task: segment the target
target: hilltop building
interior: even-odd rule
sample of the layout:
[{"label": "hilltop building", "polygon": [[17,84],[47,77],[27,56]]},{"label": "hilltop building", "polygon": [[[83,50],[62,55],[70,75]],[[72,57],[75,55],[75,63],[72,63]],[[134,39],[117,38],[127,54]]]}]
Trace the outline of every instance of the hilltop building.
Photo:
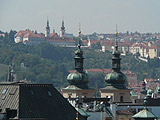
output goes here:
[{"label": "hilltop building", "polygon": [[34,33],[33,31],[27,30],[20,30],[15,36],[15,40],[14,38],[15,43],[21,43],[22,41],[23,44],[30,45],[35,45],[45,41],[45,37],[43,33],[37,34],[39,33]]},{"label": "hilltop building", "polygon": [[50,43],[51,44],[55,46],[64,47],[75,47],[75,41],[73,39],[73,34],[69,34],[65,33],[64,21],[62,21],[62,25],[60,33],[60,37],[57,33],[56,34],[54,29],[53,32],[54,33],[50,33],[49,19],[48,21],[47,19],[47,24],[45,30],[45,34],[41,33],[39,35],[39,33],[28,30],[20,30],[15,36],[15,40],[14,38],[15,43],[23,43],[27,45],[36,45],[42,42]]},{"label": "hilltop building", "polygon": [[[120,66],[120,60],[121,60],[120,56],[120,52],[118,50],[118,45],[117,40],[116,38],[115,50],[114,48],[112,59],[112,71],[105,76],[105,80],[107,84],[108,85],[104,88],[100,89],[101,98],[111,97],[109,98],[113,99],[111,101],[115,103],[130,102],[131,102],[130,96],[130,92],[131,90],[127,88],[126,89],[127,83],[127,79],[125,75],[126,74],[124,74],[119,70],[121,69]],[[119,33],[116,33],[116,37],[118,34]]]}]

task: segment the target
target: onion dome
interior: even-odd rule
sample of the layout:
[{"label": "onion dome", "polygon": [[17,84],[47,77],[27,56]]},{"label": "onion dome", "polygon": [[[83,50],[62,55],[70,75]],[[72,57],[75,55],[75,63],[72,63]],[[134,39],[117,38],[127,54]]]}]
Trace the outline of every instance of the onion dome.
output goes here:
[{"label": "onion dome", "polygon": [[120,63],[121,59],[120,56],[120,52],[118,50],[117,37],[118,33],[116,31],[116,41],[115,48],[112,54],[112,69],[111,73],[108,73],[105,77],[105,82],[106,82],[108,86],[113,86],[117,88],[125,88],[127,84],[127,79],[125,75],[126,74],[123,74],[120,70]]},{"label": "onion dome", "polygon": [[108,85],[112,85],[116,87],[116,86],[119,87],[116,85],[121,85],[122,86],[127,85],[127,79],[125,75],[126,74],[124,74],[121,72],[115,72],[113,69],[110,74],[109,72],[105,77],[105,80]]},{"label": "onion dome", "polygon": [[80,88],[88,88],[88,84],[89,80],[88,74],[83,70],[83,60],[84,60],[83,56],[83,52],[80,47],[81,47],[80,41],[79,40],[78,48],[75,52],[75,59],[74,57],[75,63],[75,70],[72,74],[71,72],[67,77],[67,81],[71,84],[69,85],[74,85]]},{"label": "onion dome", "polygon": [[89,83],[88,77],[89,79],[88,74],[84,73],[86,72],[81,72],[81,73],[77,71],[73,71],[75,72],[69,74],[67,77],[67,79],[70,84],[70,85],[74,85],[80,88],[87,88],[88,86],[88,81]]}]

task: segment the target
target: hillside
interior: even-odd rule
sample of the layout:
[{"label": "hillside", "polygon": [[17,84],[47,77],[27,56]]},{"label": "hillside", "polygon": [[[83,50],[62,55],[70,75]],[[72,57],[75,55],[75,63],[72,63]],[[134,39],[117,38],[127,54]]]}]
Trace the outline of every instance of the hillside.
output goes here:
[{"label": "hillside", "polygon": [[[77,48],[65,48],[54,47],[53,45],[45,43],[40,44],[36,46],[28,46],[21,44],[15,44],[13,41],[13,33],[9,33],[5,38],[1,38],[0,45],[0,64],[6,64],[1,66],[0,67],[0,73],[2,76],[1,78],[0,76],[0,80],[3,81],[5,80],[4,74],[5,74],[7,69],[3,66],[5,66],[13,64],[15,65],[15,69],[17,76],[17,80],[27,79],[28,80],[34,83],[52,83],[55,87],[60,88],[66,86],[68,83],[66,79],[67,75],[69,74],[67,70],[73,70],[74,68],[74,52]],[[148,63],[137,60],[132,55],[128,54],[127,56],[121,56],[122,60],[121,62],[122,70],[129,70],[133,71],[138,74],[138,79],[139,81],[144,79],[145,78],[156,78],[154,79],[160,78],[160,61],[159,59],[155,59],[149,60],[149,62]],[[98,52],[92,49],[88,50],[83,50],[84,52],[84,67],[85,69],[98,68],[104,68],[111,69],[111,62],[112,54],[109,52]],[[95,87],[95,86],[99,87],[99,88],[104,86],[104,75],[98,74],[97,74],[93,76],[90,76],[90,87]]]}]

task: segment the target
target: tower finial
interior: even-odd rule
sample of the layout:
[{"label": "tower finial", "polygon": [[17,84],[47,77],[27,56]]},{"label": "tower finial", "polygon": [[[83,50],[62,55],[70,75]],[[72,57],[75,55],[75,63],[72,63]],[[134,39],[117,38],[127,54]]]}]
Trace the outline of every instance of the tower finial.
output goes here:
[{"label": "tower finial", "polygon": [[115,32],[116,36],[115,47],[117,51],[118,49],[118,40],[117,42],[118,30],[117,29],[118,27],[116,23],[116,34]]},{"label": "tower finial", "polygon": [[78,30],[79,38],[80,38],[78,42],[78,47],[80,50],[81,45],[80,40],[81,42],[80,33],[81,35],[80,23],[79,24],[79,32]]},{"label": "tower finial", "polygon": [[80,37],[81,31],[81,27],[79,22],[79,30],[78,33]]}]

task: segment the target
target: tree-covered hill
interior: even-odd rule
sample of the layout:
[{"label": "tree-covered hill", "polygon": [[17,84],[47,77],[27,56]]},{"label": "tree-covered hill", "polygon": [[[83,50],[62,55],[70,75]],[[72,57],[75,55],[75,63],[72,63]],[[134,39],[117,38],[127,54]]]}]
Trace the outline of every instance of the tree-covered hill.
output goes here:
[{"label": "tree-covered hill", "polygon": [[[17,80],[27,79],[28,80],[34,83],[51,83],[55,86],[59,88],[66,86],[68,83],[66,79],[67,75],[69,74],[67,70],[73,70],[74,68],[74,51],[78,48],[70,48],[54,47],[53,45],[45,43],[42,43],[36,46],[28,46],[21,44],[15,44],[13,40],[14,39],[13,35],[17,32],[15,31],[10,31],[10,33],[4,33],[7,35],[3,38],[2,36],[0,39],[0,64],[9,65],[14,65],[17,76]],[[160,60],[158,59],[153,59],[148,62],[148,63],[135,59],[135,57],[129,54],[126,56],[121,56],[122,60],[121,62],[122,70],[130,70],[136,72],[138,76],[138,80],[142,80],[145,78],[160,78]],[[85,69],[100,68],[106,68],[111,69],[111,64],[112,54],[109,52],[104,52],[106,53],[96,51],[92,49],[87,50],[87,49],[84,50],[84,67]],[[104,81],[104,75],[99,73],[92,75],[90,75],[90,87],[96,87],[96,86],[100,88],[105,86]],[[6,76],[4,73],[0,78],[1,81],[4,81]]]}]

